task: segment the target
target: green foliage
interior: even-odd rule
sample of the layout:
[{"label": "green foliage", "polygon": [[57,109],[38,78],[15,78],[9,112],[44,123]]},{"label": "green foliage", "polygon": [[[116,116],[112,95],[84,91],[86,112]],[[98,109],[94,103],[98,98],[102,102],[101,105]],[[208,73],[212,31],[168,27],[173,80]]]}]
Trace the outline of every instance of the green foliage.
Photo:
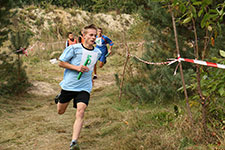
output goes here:
[{"label": "green foliage", "polygon": [[23,5],[29,5],[33,4],[35,5],[39,5],[44,8],[47,8],[49,4],[50,5],[54,5],[59,6],[66,8],[69,8],[75,5],[75,1],[73,0],[20,0],[20,3]]},{"label": "green foliage", "polygon": [[[0,55],[0,96],[3,96],[9,94],[19,94],[25,90],[29,85],[27,77],[24,69],[19,69],[22,65],[22,64],[21,60],[15,60],[14,57],[9,54],[5,52],[1,52]],[[0,5],[0,22],[1,20],[0,29],[1,27],[0,36],[0,47],[4,41],[8,39],[8,33],[10,32],[10,28],[7,28],[11,23],[9,19],[13,14],[9,10],[14,7],[17,3],[17,1],[15,2],[11,0],[1,0]],[[26,45],[24,39],[18,38],[18,34],[17,36],[11,35],[11,39],[13,42],[11,46],[13,53],[14,53],[22,47],[20,46],[29,46],[27,45]],[[30,33],[29,31],[26,32]],[[20,70],[20,72],[17,71]]]},{"label": "green foliage", "polygon": [[82,9],[88,11],[93,11],[92,6],[93,8],[94,3],[95,4],[93,0],[77,0],[76,2],[76,6],[77,6]]},{"label": "green foliage", "polygon": [[52,0],[52,4],[56,5],[57,6],[61,6],[65,8],[72,7],[75,3],[75,1],[73,0]]},{"label": "green foliage", "polygon": [[168,26],[172,26],[171,22],[170,15],[167,11],[166,13],[166,9],[163,8],[163,5],[157,2],[153,1],[148,1],[145,6],[141,10],[140,8],[139,12],[145,21],[147,21],[151,24],[155,26],[156,28],[161,30],[162,29]]},{"label": "green foliage", "polygon": [[[180,99],[183,99],[183,95],[181,92],[177,92],[177,89],[182,86],[180,74],[174,75],[173,74],[176,67],[176,63],[170,66],[163,65],[159,66],[153,65],[147,65],[143,63],[135,61],[137,69],[138,75],[133,78],[129,78],[129,83],[126,84],[126,94],[130,99],[134,99],[140,102],[161,102],[172,101]],[[176,57],[175,44],[173,33],[172,29],[171,18],[162,7],[160,3],[153,2],[149,2],[149,7],[152,9],[145,11],[147,10],[139,11],[143,17],[148,16],[149,22],[148,30],[145,33],[145,45],[146,49],[143,54],[142,59],[147,61],[154,62],[165,62],[169,58]],[[178,31],[180,40],[181,54],[184,57],[192,55],[190,48],[186,43],[191,41],[191,35],[192,33],[187,30],[189,29],[179,26]],[[187,81],[190,76],[193,72],[193,66],[189,64],[185,64],[184,69],[185,80]]]},{"label": "green foliage", "polygon": [[31,35],[29,31],[25,32],[27,31],[19,31],[17,32],[11,33],[11,37],[10,38],[11,44],[9,48],[14,52],[15,52],[21,48],[25,48],[26,49],[29,45],[29,39]]},{"label": "green foliage", "polygon": [[[20,74],[18,74],[18,60],[16,60],[10,55],[6,53],[1,53],[0,56],[0,92],[0,96],[12,95],[17,94],[17,95],[25,92],[26,90],[30,85],[30,84],[28,81],[25,70],[23,69],[20,70]],[[20,62],[20,65],[22,65],[22,62]]]},{"label": "green foliage", "polygon": [[140,7],[142,7],[146,6],[147,0],[123,0],[125,1],[117,0],[91,0],[93,1],[83,2],[77,2],[78,6],[84,9],[85,10],[97,12],[113,11],[117,11],[117,13],[134,13],[138,11]]},{"label": "green foliage", "polygon": [[224,57],[225,57],[225,51],[221,50],[219,51],[221,56]]},{"label": "green foliage", "polygon": [[119,13],[134,13],[138,11],[140,7],[142,7],[146,9],[148,9],[147,5],[145,5],[149,2],[146,0],[123,0],[125,1],[117,0],[76,0],[78,1],[70,0],[20,0],[20,3],[23,5],[31,5],[31,4],[40,6],[40,7],[48,9],[50,5],[55,5],[59,7],[70,8],[72,8],[77,7],[87,11],[94,12],[99,12],[116,11]]},{"label": "green foliage", "polygon": [[181,139],[180,142],[179,150],[182,150],[186,147],[190,145],[194,145],[194,143],[191,138],[190,140],[188,137],[185,137]]},{"label": "green foliage", "polygon": [[200,21],[201,28],[212,26],[214,26],[213,27],[218,25],[219,27],[218,21],[223,21],[223,17],[225,14],[224,10],[225,4],[225,2],[219,2],[221,1],[213,2],[212,0],[196,1],[184,1],[180,0],[182,1],[177,1],[173,3],[174,7],[179,7],[180,11],[181,11],[182,15],[181,19],[183,20],[182,23],[185,24],[189,23],[192,19],[193,18],[197,20],[197,18],[200,18],[201,22]]},{"label": "green foliage", "polygon": [[106,11],[110,5],[108,6],[107,4],[110,2],[107,0],[93,0],[95,3],[95,5],[93,5],[92,9],[96,12]]},{"label": "green foliage", "polygon": [[[224,100],[225,94],[225,83],[224,85],[225,77],[224,71],[223,69],[211,68],[204,68],[205,71],[202,74],[201,85],[202,91],[205,96],[209,98],[209,106],[208,111],[209,109],[209,114],[210,118],[212,118],[218,121],[222,121],[225,120],[225,104]],[[196,84],[194,77],[191,82],[193,83],[188,86],[191,90],[195,91],[197,88],[197,82]],[[225,60],[223,59],[219,59],[215,57],[210,59],[213,61],[223,64],[225,64]],[[193,96],[191,100],[198,101],[199,97],[198,96]]]},{"label": "green foliage", "polygon": [[9,19],[11,15],[12,14],[8,11],[13,7],[14,2],[11,0],[1,0],[0,3],[0,23],[1,21],[0,27],[1,31],[0,29],[0,46],[2,46],[2,43],[6,40],[8,39],[8,34],[10,30],[7,28],[6,27],[11,24],[10,23]]},{"label": "green foliage", "polygon": [[[183,99],[182,93],[178,92],[177,91],[178,88],[182,86],[180,76],[178,73],[175,77],[173,74],[176,67],[174,63],[171,67],[162,65],[161,66],[147,65],[140,62],[137,62],[142,64],[138,68],[138,76],[134,76],[136,77],[130,79],[128,84],[127,82],[126,87],[126,92],[128,96],[135,99],[140,102],[157,102],[155,103],[161,102],[172,101],[178,99]],[[167,49],[161,45],[157,45],[154,43],[150,43],[150,42],[145,46],[147,46],[147,50],[145,54],[143,55],[142,59],[152,62],[162,62],[166,61],[166,59],[171,57],[172,55],[173,57],[173,52],[168,49]],[[188,79],[188,75],[194,72],[190,69],[188,69],[184,71],[186,72],[185,78]],[[160,41],[160,40],[156,42],[163,43],[167,41]],[[154,36],[154,40],[157,40],[156,36],[155,34]],[[148,41],[153,41],[153,39],[148,39]],[[148,33],[150,37],[150,35],[152,33]],[[169,39],[165,37],[164,39]]]},{"label": "green foliage", "polygon": [[135,17],[134,15],[135,20],[135,24],[131,24],[128,31],[127,32],[128,37],[130,41],[143,41],[144,39],[144,37],[143,36],[146,31],[147,29],[148,31],[148,28],[149,24],[141,19],[140,15],[136,15]]},{"label": "green foliage", "polygon": [[[217,95],[217,97],[224,97],[225,95],[225,83],[224,85],[225,77],[224,70],[220,69],[213,68],[209,68],[208,67],[207,72],[204,72],[203,77],[201,81],[202,88],[206,91],[204,92],[206,96],[209,96],[213,94]],[[220,60],[217,58],[215,58],[210,60],[215,60],[217,62],[223,62],[224,65],[225,61]]]},{"label": "green foliage", "polygon": [[[213,61],[217,63],[224,63],[225,60],[219,59],[219,51],[225,43],[223,39],[224,35],[223,31],[225,28],[225,26],[221,23],[225,14],[224,10],[225,8],[225,1],[214,1],[210,0],[198,1],[195,0],[191,1],[186,1],[178,0],[173,3],[174,8],[178,7],[181,12],[177,11],[177,16],[181,16],[180,19],[184,26],[195,26],[197,29],[197,35],[199,39],[198,44],[200,50],[202,49],[207,50],[206,58],[212,58],[207,61]],[[224,120],[225,109],[224,109],[224,102],[220,100],[225,96],[225,84],[224,86],[225,77],[222,69],[218,69],[205,67],[201,71],[201,75],[200,84],[202,93],[207,99],[206,103],[209,103],[209,107],[207,108],[209,112],[208,114],[209,116],[207,119],[213,118],[219,120]],[[198,88],[195,77],[189,83],[188,87],[194,91],[198,91],[197,86]],[[196,101],[199,101],[199,95],[195,95],[191,98]],[[205,42],[205,38],[211,39],[207,41],[212,44],[206,45]],[[203,51],[200,51],[199,53],[204,59]],[[216,41],[216,44],[213,43]],[[219,107],[222,105],[222,108]]]},{"label": "green foliage", "polygon": [[17,54],[17,60],[14,59],[13,56],[8,55],[10,54],[2,53],[0,55],[1,60],[0,67],[1,71],[0,74],[1,78],[0,79],[0,90],[1,88],[0,95],[3,96],[9,94],[20,94],[24,92],[30,85],[28,81],[28,79],[26,75],[25,69],[22,64],[22,62],[20,58],[20,55],[24,53],[23,52],[21,48],[27,48],[29,44],[29,34],[25,32],[21,31],[17,31],[19,32],[12,33],[10,38],[11,42],[10,48],[12,51],[12,52]]},{"label": "green foliage", "polygon": [[165,112],[158,112],[154,114],[151,114],[151,120],[154,120],[156,123],[157,124],[161,126],[166,125],[167,125],[172,121],[175,119],[174,114],[173,113],[164,111]]}]

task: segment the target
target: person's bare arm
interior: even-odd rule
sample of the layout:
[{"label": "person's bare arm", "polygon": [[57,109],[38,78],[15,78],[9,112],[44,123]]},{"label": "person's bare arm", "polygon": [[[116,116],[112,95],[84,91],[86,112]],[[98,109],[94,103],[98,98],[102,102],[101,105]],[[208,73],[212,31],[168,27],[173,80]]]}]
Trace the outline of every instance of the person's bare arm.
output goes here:
[{"label": "person's bare arm", "polygon": [[111,54],[111,51],[113,46],[110,46],[108,50],[108,53]]},{"label": "person's bare arm", "polygon": [[89,70],[90,69],[86,66],[80,65],[81,66],[76,66],[71,64],[67,62],[60,61],[59,64],[60,67],[68,69],[73,70],[80,72],[88,72]]}]

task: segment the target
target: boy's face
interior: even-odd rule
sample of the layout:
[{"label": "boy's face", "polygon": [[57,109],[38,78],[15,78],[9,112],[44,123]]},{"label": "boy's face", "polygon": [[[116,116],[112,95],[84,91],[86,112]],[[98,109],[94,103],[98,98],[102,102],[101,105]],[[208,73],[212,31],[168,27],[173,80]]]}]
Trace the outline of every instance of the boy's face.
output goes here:
[{"label": "boy's face", "polygon": [[85,43],[89,45],[93,45],[96,39],[96,37],[97,31],[94,29],[87,29],[86,34],[84,34]]},{"label": "boy's face", "polygon": [[68,38],[71,39],[73,39],[73,34],[69,34]]},{"label": "boy's face", "polygon": [[97,35],[100,36],[102,35],[102,30],[100,29],[97,30]]}]

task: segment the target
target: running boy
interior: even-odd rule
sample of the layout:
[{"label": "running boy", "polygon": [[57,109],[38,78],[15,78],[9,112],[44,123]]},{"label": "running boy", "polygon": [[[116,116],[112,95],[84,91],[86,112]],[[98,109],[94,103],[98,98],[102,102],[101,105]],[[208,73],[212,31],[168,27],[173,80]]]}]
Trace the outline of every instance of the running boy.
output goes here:
[{"label": "running boy", "polygon": [[[102,53],[101,57],[99,59],[100,63],[99,61],[99,66],[101,69],[106,62],[106,57],[108,56],[105,56],[111,54],[111,51],[112,47],[114,44],[111,40],[111,39],[106,36],[102,34],[102,30],[103,32],[102,28],[98,28],[97,33],[96,41],[95,41],[96,43],[96,47],[100,49]],[[94,71],[94,75],[93,79],[97,79],[97,67],[95,63]],[[107,44],[109,44],[109,49],[107,48]]]},{"label": "running boy", "polygon": [[[84,36],[84,42],[82,45],[81,43],[77,44],[67,47],[59,58],[60,62],[59,61],[59,66],[65,68],[64,77],[60,84],[62,89],[60,93],[55,100],[57,104],[57,108],[58,114],[63,114],[65,111],[70,101],[73,99],[73,107],[76,108],[76,119],[73,126],[73,130],[72,139],[70,147],[70,150],[80,150],[77,142],[82,128],[85,109],[87,108],[89,102],[90,94],[92,87],[92,72],[95,64],[101,55],[101,51],[93,46],[96,39],[97,29],[93,24],[88,26],[84,27],[83,38]],[[89,59],[87,66],[83,65],[87,58]],[[80,71],[83,73],[80,79],[77,78]]]}]

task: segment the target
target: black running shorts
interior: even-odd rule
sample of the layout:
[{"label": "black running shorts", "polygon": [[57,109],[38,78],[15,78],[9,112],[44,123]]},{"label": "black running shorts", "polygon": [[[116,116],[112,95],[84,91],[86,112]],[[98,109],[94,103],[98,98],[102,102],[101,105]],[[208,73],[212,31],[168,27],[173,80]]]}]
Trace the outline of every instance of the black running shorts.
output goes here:
[{"label": "black running shorts", "polygon": [[67,91],[62,89],[60,94],[58,98],[59,102],[61,103],[65,103],[70,102],[73,98],[73,107],[76,108],[77,108],[77,103],[82,102],[86,104],[88,106],[89,101],[90,97],[90,94],[88,92],[84,91]]}]

